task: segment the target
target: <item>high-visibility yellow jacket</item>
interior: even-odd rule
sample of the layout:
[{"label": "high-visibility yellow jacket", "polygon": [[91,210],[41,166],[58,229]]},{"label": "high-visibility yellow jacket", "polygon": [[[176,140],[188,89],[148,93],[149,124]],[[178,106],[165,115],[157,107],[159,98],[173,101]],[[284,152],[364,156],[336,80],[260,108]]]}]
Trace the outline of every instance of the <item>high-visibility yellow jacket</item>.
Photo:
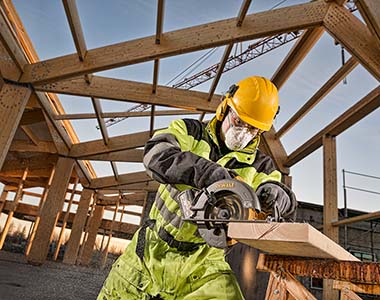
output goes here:
[{"label": "high-visibility yellow jacket", "polygon": [[204,188],[221,179],[231,179],[231,169],[239,175],[254,189],[265,181],[281,181],[281,173],[276,170],[271,158],[259,151],[258,146],[260,137],[258,135],[243,151],[233,152],[222,146],[217,136],[221,123],[214,118],[207,124],[191,119],[174,120],[167,129],[157,131],[145,146],[144,157],[144,164],[150,176],[161,183],[149,215],[150,221],[138,231],[124,253],[115,264],[103,287],[98,299],[244,299],[229,265],[224,261],[224,250],[208,246],[198,233],[196,224],[183,220],[176,196],[183,190],[191,188]]}]

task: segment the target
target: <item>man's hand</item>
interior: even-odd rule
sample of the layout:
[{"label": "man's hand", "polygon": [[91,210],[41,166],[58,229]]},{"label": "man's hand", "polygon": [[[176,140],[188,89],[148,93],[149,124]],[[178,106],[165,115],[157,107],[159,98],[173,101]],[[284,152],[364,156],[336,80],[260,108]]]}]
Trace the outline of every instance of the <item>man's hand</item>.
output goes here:
[{"label": "man's hand", "polygon": [[274,183],[268,182],[259,186],[256,192],[260,201],[262,208],[263,212],[271,213],[273,218],[275,222],[283,221],[286,219],[293,219],[295,216],[295,212],[297,204],[293,193],[291,198],[289,194],[288,194],[290,190],[287,188],[289,191],[285,191],[281,183]]}]

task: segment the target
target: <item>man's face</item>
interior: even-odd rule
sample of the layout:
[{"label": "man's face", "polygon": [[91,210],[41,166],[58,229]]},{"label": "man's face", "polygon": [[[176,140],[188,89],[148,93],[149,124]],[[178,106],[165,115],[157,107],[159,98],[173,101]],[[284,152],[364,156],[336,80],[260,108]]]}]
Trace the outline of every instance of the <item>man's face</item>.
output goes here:
[{"label": "man's face", "polygon": [[241,120],[238,116],[233,110],[234,109],[229,108],[229,111],[227,115],[223,120],[220,132],[222,140],[230,150],[241,150],[247,146],[260,131],[261,130],[248,124]]}]

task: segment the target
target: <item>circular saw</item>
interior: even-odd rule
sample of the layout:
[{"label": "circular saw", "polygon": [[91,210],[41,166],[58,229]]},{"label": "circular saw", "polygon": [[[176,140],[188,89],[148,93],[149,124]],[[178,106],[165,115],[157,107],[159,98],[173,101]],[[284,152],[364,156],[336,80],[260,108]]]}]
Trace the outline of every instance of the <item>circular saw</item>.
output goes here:
[{"label": "circular saw", "polygon": [[256,194],[252,188],[244,182],[232,179],[233,180],[221,180],[200,191],[189,190],[182,193],[178,197],[183,215],[185,220],[195,222],[198,226],[198,230],[201,237],[211,246],[219,248],[223,248],[227,247],[227,227],[229,222],[233,222],[254,220],[256,215],[261,211],[260,203]]}]

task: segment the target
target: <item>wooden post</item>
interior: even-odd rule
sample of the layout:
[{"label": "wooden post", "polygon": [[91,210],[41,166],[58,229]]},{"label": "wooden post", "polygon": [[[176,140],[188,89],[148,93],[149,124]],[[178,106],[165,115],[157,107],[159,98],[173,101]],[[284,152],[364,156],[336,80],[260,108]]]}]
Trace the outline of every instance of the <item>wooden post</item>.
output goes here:
[{"label": "wooden post", "polygon": [[95,192],[93,195],[93,199],[89,214],[88,215],[86,219],[85,225],[84,232],[82,233],[80,246],[79,253],[77,259],[77,264],[79,264],[81,262],[79,261],[83,254],[83,253],[88,236],[90,224],[90,222],[93,217],[96,205],[97,199],[97,195]]},{"label": "wooden post", "polygon": [[72,193],[71,193],[67,208],[67,209],[64,215],[64,220],[63,218],[61,229],[58,240],[57,242],[55,251],[53,256],[53,260],[57,260],[57,259],[61,245],[63,240],[66,227],[68,218],[70,213],[70,211],[74,197],[78,182],[79,182],[79,178],[77,176],[75,183],[74,182]]},{"label": "wooden post", "polygon": [[119,207],[120,199],[119,199],[116,204],[116,205],[113,217],[111,224],[111,228],[109,230],[107,242],[105,249],[102,251],[102,255],[100,267],[103,269],[105,268],[108,256],[109,248],[110,243],[112,238],[113,228],[116,218]]},{"label": "wooden post", "polygon": [[[336,146],[336,140],[334,136],[328,135],[323,135],[323,167],[324,189],[323,225],[323,233],[335,242],[339,243],[339,226],[332,226],[332,222],[338,220],[338,210],[337,187],[337,177]],[[337,291],[333,289],[333,281],[331,280],[324,279],[323,284],[323,300],[338,300],[339,295]]]},{"label": "wooden post", "polygon": [[7,186],[4,186],[3,190],[0,197],[0,217],[2,212],[2,211],[5,205],[8,194],[9,193],[7,189]]},{"label": "wooden post", "polygon": [[51,185],[55,172],[56,168],[54,166],[49,177],[48,183],[44,190],[39,203],[38,210],[38,216],[36,216],[34,223],[28,242],[25,252],[25,255],[28,256],[30,252],[31,246],[34,240],[36,232],[40,222],[41,217],[41,211],[43,206],[46,201],[47,195]]},{"label": "wooden post", "polygon": [[23,175],[18,185],[18,187],[14,197],[12,209],[8,212],[8,214],[2,233],[1,231],[0,240],[0,250],[1,250],[3,246],[10,227],[11,222],[18,203],[22,197],[22,194],[24,183],[26,179],[28,173],[28,169],[27,167],[24,171]]},{"label": "wooden post", "polygon": [[25,107],[29,99],[31,92],[29,88],[22,86],[4,83],[0,90],[0,158],[0,170],[4,162],[7,154]]},{"label": "wooden post", "polygon": [[73,222],[70,237],[68,241],[63,260],[64,263],[69,264],[75,264],[77,257],[82,235],[84,230],[85,224],[89,209],[90,204],[93,194],[93,190],[83,189],[77,210]]},{"label": "wooden post", "polygon": [[85,243],[82,255],[80,258],[80,264],[84,265],[88,265],[91,261],[93,250],[95,243],[98,231],[99,228],[103,217],[104,209],[106,207],[97,205],[94,210],[93,217],[90,219],[88,235],[87,239]]},{"label": "wooden post", "polygon": [[67,188],[72,172],[74,164],[74,159],[59,157],[56,167],[56,171],[53,178],[51,186],[47,195],[46,203],[43,206],[41,212],[41,219],[35,235],[35,240],[32,245],[28,258],[28,262],[32,264],[41,265],[46,259],[48,252],[50,239],[54,231],[59,214],[64,202]]}]

